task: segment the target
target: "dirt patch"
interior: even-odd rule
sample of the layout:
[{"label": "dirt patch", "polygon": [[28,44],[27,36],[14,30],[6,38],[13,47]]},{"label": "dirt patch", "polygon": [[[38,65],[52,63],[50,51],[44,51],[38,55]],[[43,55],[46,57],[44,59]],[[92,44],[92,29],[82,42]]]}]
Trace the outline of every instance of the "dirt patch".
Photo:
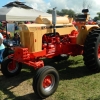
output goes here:
[{"label": "dirt patch", "polygon": [[[35,93],[34,93],[32,85],[33,77],[33,73],[29,71],[23,71],[17,76],[11,78],[7,78],[2,75],[1,70],[0,72],[0,100],[13,100],[11,99],[16,100],[42,100],[40,99],[39,99]],[[44,100],[54,100],[50,97],[49,97]]]}]

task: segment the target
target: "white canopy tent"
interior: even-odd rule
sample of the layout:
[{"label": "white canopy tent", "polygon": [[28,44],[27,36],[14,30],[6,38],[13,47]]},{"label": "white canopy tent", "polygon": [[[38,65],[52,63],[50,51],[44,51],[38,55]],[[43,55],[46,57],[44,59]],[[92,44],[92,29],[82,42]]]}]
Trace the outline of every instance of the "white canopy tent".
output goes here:
[{"label": "white canopy tent", "polygon": [[53,16],[50,14],[46,13],[33,9],[26,9],[19,7],[4,7],[0,9],[0,21],[34,21],[36,18],[37,17],[40,15],[44,17]]}]

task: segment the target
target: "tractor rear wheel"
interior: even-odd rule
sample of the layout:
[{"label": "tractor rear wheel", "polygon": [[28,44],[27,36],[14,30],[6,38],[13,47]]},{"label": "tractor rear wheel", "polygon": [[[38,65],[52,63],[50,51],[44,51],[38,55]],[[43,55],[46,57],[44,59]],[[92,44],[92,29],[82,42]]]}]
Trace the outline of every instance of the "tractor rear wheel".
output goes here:
[{"label": "tractor rear wheel", "polygon": [[34,91],[39,97],[43,99],[53,94],[56,90],[58,86],[59,81],[59,77],[58,73],[54,67],[48,66],[44,66],[46,67],[43,67],[37,70],[37,71],[34,77],[33,83],[33,87]]},{"label": "tractor rear wheel", "polygon": [[8,77],[12,77],[20,73],[20,72],[22,68],[22,63],[17,62],[12,60],[13,59],[6,59],[8,60],[4,60],[1,64],[1,72],[2,72],[4,76]]},{"label": "tractor rear wheel", "polygon": [[93,30],[90,32],[89,33],[86,39],[84,46],[83,53],[83,57],[84,63],[88,69],[89,69],[94,72],[96,72],[100,71],[100,28]]}]

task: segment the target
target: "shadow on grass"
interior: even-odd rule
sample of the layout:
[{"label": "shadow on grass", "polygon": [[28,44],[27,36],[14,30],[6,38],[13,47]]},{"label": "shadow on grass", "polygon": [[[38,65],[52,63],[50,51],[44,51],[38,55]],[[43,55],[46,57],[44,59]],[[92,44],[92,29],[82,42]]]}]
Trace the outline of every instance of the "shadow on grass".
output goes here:
[{"label": "shadow on grass", "polygon": [[83,61],[82,57],[81,59],[77,59],[77,56],[76,59],[75,57],[73,61],[73,58],[66,61],[67,60],[61,60],[57,62],[53,62],[53,59],[50,63],[49,61],[49,64],[48,64],[48,60],[46,64],[45,62],[45,65],[48,65],[52,66],[56,68],[59,73],[60,79],[60,80],[64,80],[69,79],[70,80],[71,79],[78,78],[90,75],[94,74],[94,73],[87,69],[83,62]]},{"label": "shadow on grass", "polygon": [[[11,91],[12,89],[18,86],[23,82],[26,80],[31,79],[33,78],[35,71],[33,68],[29,67],[24,65],[24,67],[19,75],[18,75],[14,77],[8,78],[4,77],[6,76],[0,75],[0,90],[3,94],[4,95],[8,96],[3,98],[5,99],[1,99],[4,97],[2,96],[0,96],[0,100],[42,100],[40,99],[39,99],[35,93],[34,94],[34,90],[33,93],[21,96],[17,96],[14,94],[15,93]],[[22,93],[24,90],[23,88],[23,90]],[[2,95],[1,93],[0,95]]]},{"label": "shadow on grass", "polygon": [[[8,96],[4,99],[2,100],[9,100],[7,99],[14,100],[42,100],[40,99],[33,93],[31,93],[26,95],[20,96],[16,96],[13,92],[12,93],[10,89],[11,89],[18,86],[21,83],[26,80],[33,78],[35,72],[33,68],[25,66],[24,65],[24,70],[22,70],[22,72],[17,76],[10,78],[5,78],[2,74],[0,77],[0,91],[1,91],[6,95]],[[93,74],[94,73],[92,73],[85,67],[84,66],[83,61],[82,63],[82,59],[76,59],[76,61],[72,59],[67,60],[69,61],[64,60],[56,62],[53,61],[55,60],[47,59],[45,60],[43,61],[45,61],[45,65],[49,65],[54,67],[58,70],[60,78],[60,80],[64,80],[68,79],[66,80],[70,79],[69,80],[74,78],[78,78],[86,76]],[[12,87],[9,89],[7,88]]]},{"label": "shadow on grass", "polygon": [[13,100],[44,100],[39,98],[33,93],[31,93],[26,95],[20,96],[16,96],[14,95],[10,92],[9,96],[10,95],[8,98],[2,99],[5,100],[10,100],[8,99]]}]

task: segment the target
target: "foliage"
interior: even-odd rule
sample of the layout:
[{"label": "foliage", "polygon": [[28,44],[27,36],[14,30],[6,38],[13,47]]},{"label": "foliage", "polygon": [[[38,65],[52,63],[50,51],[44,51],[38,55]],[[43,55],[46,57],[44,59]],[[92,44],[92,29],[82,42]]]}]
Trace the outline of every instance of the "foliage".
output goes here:
[{"label": "foliage", "polygon": [[[71,17],[73,16],[74,18],[76,14],[82,14],[80,13],[76,13],[74,10],[70,9],[61,9],[63,10],[58,11],[60,10],[56,10],[58,16],[70,15],[68,16]],[[96,16],[92,19],[95,21],[100,20],[100,11],[99,13],[98,11],[97,16]],[[52,10],[50,9],[48,9],[47,12],[48,13],[52,14]],[[85,5],[84,3],[83,5]],[[88,6],[89,6],[89,5],[88,4]]]},{"label": "foliage", "polygon": [[94,17],[94,21],[100,20],[100,12],[97,12],[97,15],[99,16]]},{"label": "foliage", "polygon": [[[57,10],[57,15],[62,16],[67,15],[71,16],[75,16],[76,13],[71,9],[63,9],[60,11]],[[52,10],[48,9],[47,12],[48,13],[52,14]]]}]

